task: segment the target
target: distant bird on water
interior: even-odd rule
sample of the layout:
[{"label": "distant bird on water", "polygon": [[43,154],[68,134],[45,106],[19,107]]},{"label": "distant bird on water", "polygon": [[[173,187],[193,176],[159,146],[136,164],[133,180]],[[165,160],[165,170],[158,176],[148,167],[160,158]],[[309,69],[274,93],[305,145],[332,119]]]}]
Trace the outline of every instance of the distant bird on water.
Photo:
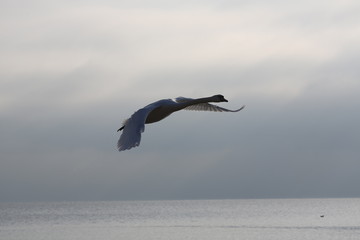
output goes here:
[{"label": "distant bird on water", "polygon": [[141,139],[141,134],[144,130],[146,124],[157,122],[165,118],[171,114],[175,112],[183,109],[188,110],[209,111],[220,112],[237,112],[243,109],[246,106],[243,106],[236,110],[231,110],[214,105],[208,102],[228,102],[223,95],[213,95],[215,96],[194,99],[181,97],[176,98],[175,101],[171,99],[165,99],[157,101],[146,106],[142,108],[137,111],[128,119],[123,122],[123,126],[116,131],[123,131],[117,144],[118,150],[121,151],[133,148],[134,147],[139,146]]}]

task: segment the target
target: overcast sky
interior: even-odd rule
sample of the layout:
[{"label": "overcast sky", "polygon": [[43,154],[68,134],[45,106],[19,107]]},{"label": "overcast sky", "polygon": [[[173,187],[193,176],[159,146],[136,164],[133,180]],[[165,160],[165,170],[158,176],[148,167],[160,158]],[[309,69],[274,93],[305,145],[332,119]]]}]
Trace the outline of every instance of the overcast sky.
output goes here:
[{"label": "overcast sky", "polygon": [[[203,0],[193,1],[96,0],[84,1],[15,0],[0,2],[0,201],[98,200],[189,199],[222,198],[360,197],[360,2],[356,0],[311,0],[295,1],[283,0],[263,1]],[[119,153],[116,146],[122,121],[138,109],[156,100],[181,96],[194,98],[209,96],[222,93],[230,102],[219,105],[233,110],[245,104],[246,108],[239,113],[179,112],[158,123],[147,125],[139,147]]]}]

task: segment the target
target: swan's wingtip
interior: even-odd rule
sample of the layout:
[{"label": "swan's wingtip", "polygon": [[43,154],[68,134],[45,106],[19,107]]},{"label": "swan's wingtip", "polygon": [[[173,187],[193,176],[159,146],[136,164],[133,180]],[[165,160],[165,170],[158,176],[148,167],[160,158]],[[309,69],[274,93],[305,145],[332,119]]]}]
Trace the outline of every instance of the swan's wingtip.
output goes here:
[{"label": "swan's wingtip", "polygon": [[238,112],[246,107],[245,106],[244,104],[243,106],[236,110],[234,111],[237,112]]},{"label": "swan's wingtip", "polygon": [[124,144],[126,145],[119,143],[121,142],[118,142],[117,147],[117,148],[119,152],[131,149],[139,146],[140,144],[140,142],[138,142],[132,145],[128,145]]}]

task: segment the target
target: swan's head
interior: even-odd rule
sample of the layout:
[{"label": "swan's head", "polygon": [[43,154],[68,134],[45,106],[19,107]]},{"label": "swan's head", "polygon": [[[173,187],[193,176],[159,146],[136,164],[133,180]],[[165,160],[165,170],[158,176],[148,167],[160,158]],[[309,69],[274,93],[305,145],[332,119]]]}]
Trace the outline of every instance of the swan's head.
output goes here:
[{"label": "swan's head", "polygon": [[220,95],[214,95],[213,98],[214,98],[214,102],[227,102],[229,101],[225,99],[224,96],[219,94]]}]

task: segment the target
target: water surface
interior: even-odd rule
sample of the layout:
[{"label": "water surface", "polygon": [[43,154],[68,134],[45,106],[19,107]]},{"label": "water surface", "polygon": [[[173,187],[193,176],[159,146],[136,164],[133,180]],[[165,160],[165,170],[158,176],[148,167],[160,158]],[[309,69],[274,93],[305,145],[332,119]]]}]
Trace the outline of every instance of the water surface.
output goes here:
[{"label": "water surface", "polygon": [[54,240],[73,239],[81,240],[104,239],[206,239],[210,240],[215,239],[271,239],[275,240],[296,239],[302,240],[311,239],[323,240],[336,239],[360,239],[360,199],[277,199],[257,200],[192,200],[170,201],[142,201],[84,202],[0,203],[0,239],[12,240],[25,239],[32,240],[50,239]]}]

